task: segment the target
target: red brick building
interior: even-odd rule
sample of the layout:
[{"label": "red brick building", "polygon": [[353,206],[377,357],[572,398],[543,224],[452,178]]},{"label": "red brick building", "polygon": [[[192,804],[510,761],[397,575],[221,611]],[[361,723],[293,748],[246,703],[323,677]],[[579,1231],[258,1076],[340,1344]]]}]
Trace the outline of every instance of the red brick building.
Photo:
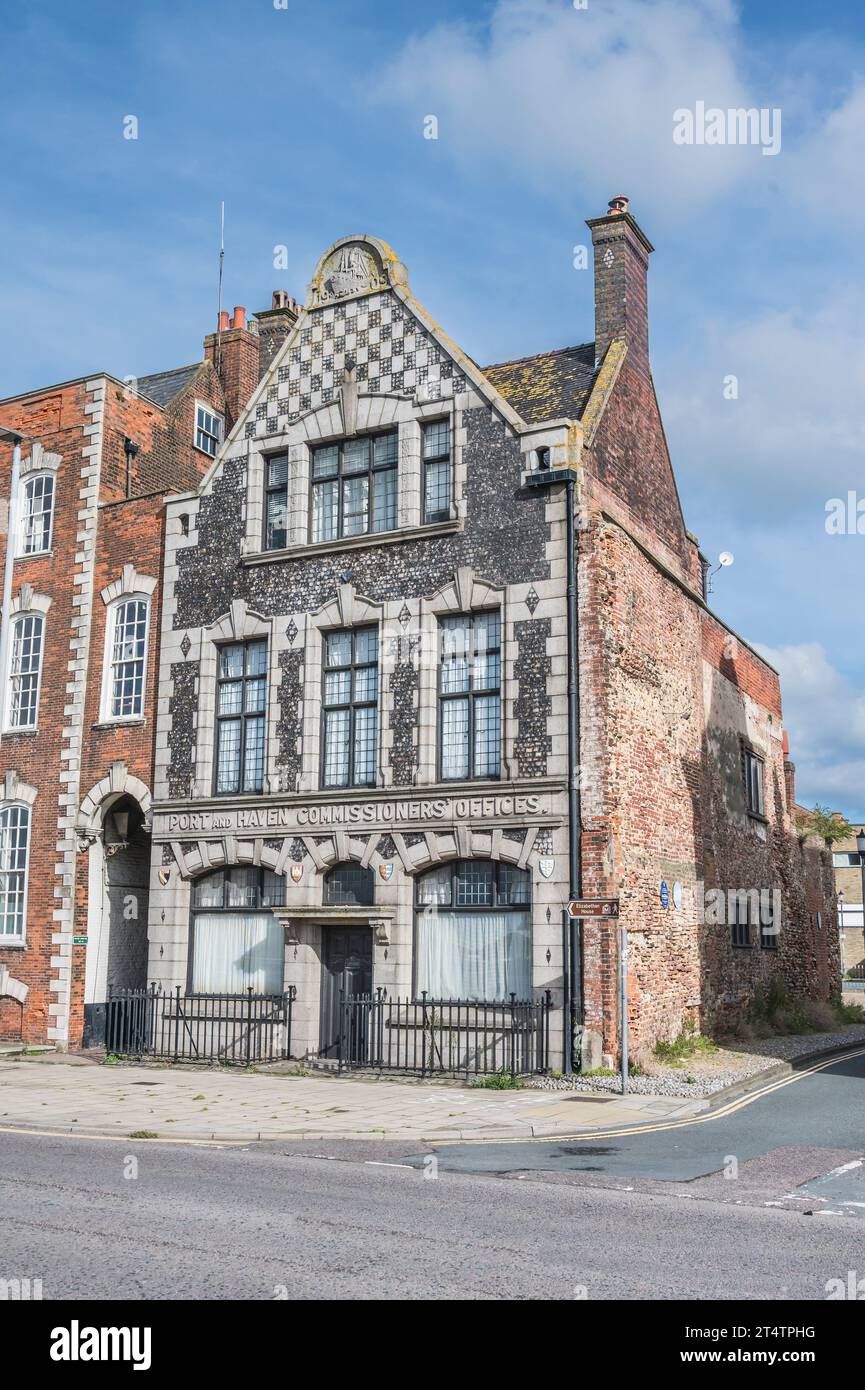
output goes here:
[{"label": "red brick building", "polygon": [[[13,549],[0,763],[0,1035],[63,1047],[80,1043],[86,1019],[97,1026],[108,985],[143,985],[147,968],[147,905],[152,777],[166,494],[196,485],[258,381],[259,346],[291,318],[284,304],[262,316],[262,340],[240,308],[205,340],[204,361],[125,382],[103,372],[0,400],[0,427],[20,435],[20,478],[7,542]],[[14,445],[10,433],[0,434],[0,495],[9,499]]]}]

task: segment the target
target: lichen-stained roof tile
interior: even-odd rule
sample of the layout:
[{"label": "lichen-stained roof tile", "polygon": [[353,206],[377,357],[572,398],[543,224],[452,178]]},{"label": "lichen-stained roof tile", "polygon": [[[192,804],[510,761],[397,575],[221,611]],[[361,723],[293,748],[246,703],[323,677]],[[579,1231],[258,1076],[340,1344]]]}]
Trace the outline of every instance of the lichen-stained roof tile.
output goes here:
[{"label": "lichen-stained roof tile", "polygon": [[596,374],[594,344],[590,343],[550,351],[525,358],[491,365],[481,369],[490,382],[528,424],[559,418],[579,419],[587,403]]},{"label": "lichen-stained roof tile", "polygon": [[174,397],[178,395],[199,369],[202,364],[201,362],[137,378],[137,391],[164,409]]}]

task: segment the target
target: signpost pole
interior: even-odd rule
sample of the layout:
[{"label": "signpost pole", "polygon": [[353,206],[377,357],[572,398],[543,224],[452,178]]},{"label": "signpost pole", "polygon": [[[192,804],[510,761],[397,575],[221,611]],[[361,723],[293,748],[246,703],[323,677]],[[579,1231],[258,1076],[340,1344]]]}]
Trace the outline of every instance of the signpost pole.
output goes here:
[{"label": "signpost pole", "polygon": [[620,964],[621,980],[621,1072],[622,1094],[627,1094],[628,1088],[628,935],[626,926],[622,923],[621,930]]},{"label": "signpost pole", "polygon": [[573,1033],[571,992],[570,988],[569,947],[571,935],[571,919],[567,906],[563,908],[562,921],[563,996],[563,1075],[571,1075],[573,1070],[573,1056],[572,1039]]}]

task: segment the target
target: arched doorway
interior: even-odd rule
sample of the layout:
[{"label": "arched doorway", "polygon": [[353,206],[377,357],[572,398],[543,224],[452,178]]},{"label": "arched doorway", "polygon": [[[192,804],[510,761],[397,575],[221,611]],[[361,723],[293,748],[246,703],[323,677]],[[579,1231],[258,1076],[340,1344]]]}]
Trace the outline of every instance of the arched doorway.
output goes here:
[{"label": "arched doorway", "polygon": [[111,989],[143,989],[147,984],[148,938],[147,934],[151,837],[144,812],[135,797],[124,793],[103,807],[101,833],[94,838],[89,850],[87,939],[88,943],[85,980],[84,1046],[99,1046],[104,1040],[106,1003]]}]

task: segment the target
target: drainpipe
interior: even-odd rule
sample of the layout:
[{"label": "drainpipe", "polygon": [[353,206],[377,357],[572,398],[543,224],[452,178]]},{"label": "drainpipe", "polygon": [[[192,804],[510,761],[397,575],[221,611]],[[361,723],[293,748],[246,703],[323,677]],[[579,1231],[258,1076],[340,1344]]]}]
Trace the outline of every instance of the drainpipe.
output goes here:
[{"label": "drainpipe", "polygon": [[126,458],[126,495],[127,499],[132,498],[133,476],[133,462],[140,450],[140,446],[129,437],[124,437],[124,447]]},{"label": "drainpipe", "polygon": [[[8,646],[11,610],[14,560],[17,535],[17,509],[21,462],[21,441],[28,437],[0,425],[0,434],[13,439],[13,450],[7,525],[7,540],[3,582],[2,609],[0,613],[0,688],[5,688],[8,654]],[[5,694],[0,712],[0,739],[5,725]]]},{"label": "drainpipe", "polygon": [[[581,844],[579,670],[576,550],[574,512],[577,477],[575,469],[551,466],[550,449],[543,448],[536,450],[535,467],[526,480],[528,487],[547,487],[565,482],[567,566],[566,605],[567,609],[568,791],[569,855],[569,899],[579,898],[581,894]],[[570,918],[565,905],[562,912],[563,988],[563,1070],[566,1075],[573,1073],[576,1048],[582,1033],[583,983],[581,922]]]},{"label": "drainpipe", "polygon": [[[575,536],[575,495],[576,473],[568,469],[566,494],[568,703],[568,755],[569,881],[571,898],[580,898],[582,893],[581,855],[580,732],[577,563]],[[583,977],[582,920],[568,917],[568,960],[569,968],[568,993],[569,1012],[565,1016],[568,1044],[565,1049],[565,1072],[570,1074],[578,1057],[583,1015]]]}]

